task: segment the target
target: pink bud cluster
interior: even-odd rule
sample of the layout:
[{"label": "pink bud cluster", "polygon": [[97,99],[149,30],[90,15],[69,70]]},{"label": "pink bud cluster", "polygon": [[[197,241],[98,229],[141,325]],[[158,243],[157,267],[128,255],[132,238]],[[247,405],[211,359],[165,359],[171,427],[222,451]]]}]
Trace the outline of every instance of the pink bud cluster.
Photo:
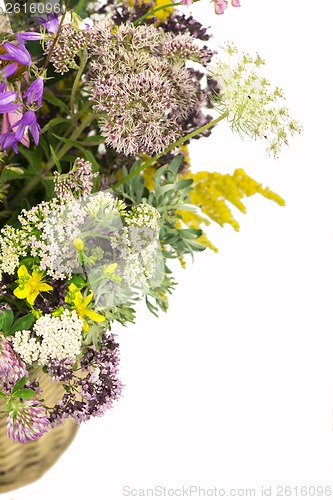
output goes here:
[{"label": "pink bud cluster", "polygon": [[[215,13],[219,15],[224,13],[228,6],[228,0],[214,0],[214,3]],[[180,4],[186,5],[188,6],[193,4],[195,0],[181,0]],[[240,1],[238,0],[231,0],[231,3],[233,7],[240,7]]]}]

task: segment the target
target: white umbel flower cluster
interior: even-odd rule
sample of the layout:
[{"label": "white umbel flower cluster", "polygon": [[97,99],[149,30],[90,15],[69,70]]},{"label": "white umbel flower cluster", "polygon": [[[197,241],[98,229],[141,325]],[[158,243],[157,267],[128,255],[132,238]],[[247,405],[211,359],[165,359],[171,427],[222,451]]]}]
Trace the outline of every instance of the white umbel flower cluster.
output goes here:
[{"label": "white umbel flower cluster", "polygon": [[214,97],[216,109],[231,123],[232,129],[241,134],[246,134],[255,139],[260,138],[266,139],[269,143],[267,151],[275,156],[279,154],[282,146],[288,143],[288,136],[303,131],[297,121],[291,118],[288,109],[284,106],[279,106],[278,102],[284,97],[281,88],[271,88],[269,81],[258,73],[257,69],[266,63],[257,53],[255,59],[244,53],[241,58],[235,57],[239,50],[232,44],[228,44],[225,49],[228,61],[219,60],[215,67],[210,68],[211,75],[219,82],[220,92]]},{"label": "white umbel flower cluster", "polygon": [[83,321],[74,311],[65,310],[60,317],[55,317],[49,314],[44,315],[37,320],[33,328],[33,337],[30,331],[25,330],[16,332],[13,338],[13,348],[27,364],[36,363],[41,366],[45,365],[50,359],[67,360],[74,362],[76,357],[81,351]]},{"label": "white umbel flower cluster", "polygon": [[125,243],[125,248],[123,253],[123,257],[126,262],[126,266],[124,270],[124,278],[128,285],[147,285],[148,281],[154,276],[156,269],[156,264],[159,247],[159,229],[158,220],[160,216],[159,212],[153,207],[147,204],[143,203],[132,208],[125,218],[126,226],[123,233],[123,239]]}]

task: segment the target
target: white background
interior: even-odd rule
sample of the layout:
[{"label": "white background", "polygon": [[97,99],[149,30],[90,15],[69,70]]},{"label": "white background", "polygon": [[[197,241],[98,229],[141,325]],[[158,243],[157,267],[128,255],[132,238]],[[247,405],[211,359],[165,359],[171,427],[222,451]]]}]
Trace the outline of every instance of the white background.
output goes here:
[{"label": "white background", "polygon": [[286,207],[282,208],[258,196],[247,200],[248,214],[238,216],[242,228],[238,234],[230,228],[212,228],[210,233],[220,250],[218,256],[208,251],[199,255],[186,271],[177,268],[177,279],[180,283],[172,297],[168,314],[156,319],[145,312],[139,314],[137,324],[126,329],[117,328],[121,350],[121,378],[126,385],[123,398],[109,414],[83,425],[75,441],[54,467],[37,483],[2,496],[6,500],[110,499],[121,500],[124,485],[134,488],[152,488],[159,485],[169,488],[193,485],[209,488],[256,488],[258,498],[262,485],[273,485],[272,498],[277,485],[333,485],[333,322],[332,318],[333,252],[332,75],[332,0],[310,1],[243,0],[241,9],[230,8],[223,16],[215,16],[212,4],[203,0],[191,9],[197,19],[211,26],[216,46],[230,39],[243,50],[254,54],[257,50],[267,63],[262,72],[276,85],[283,87],[290,111],[304,126],[303,136],[293,139],[277,161],[265,155],[265,142],[243,141],[224,126],[215,129],[210,139],[197,141],[192,148],[193,169],[230,172],[239,167],[286,199]]}]

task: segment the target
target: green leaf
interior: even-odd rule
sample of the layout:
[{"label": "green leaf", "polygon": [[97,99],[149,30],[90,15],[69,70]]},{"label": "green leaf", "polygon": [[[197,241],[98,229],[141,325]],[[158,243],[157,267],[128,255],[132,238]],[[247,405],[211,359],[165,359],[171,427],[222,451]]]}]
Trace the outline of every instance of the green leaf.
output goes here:
[{"label": "green leaf", "polygon": [[73,283],[77,288],[81,289],[86,284],[84,280],[79,276],[73,276],[69,282],[69,284]]},{"label": "green leaf", "polygon": [[14,319],[14,315],[12,309],[4,309],[0,311],[0,331],[4,333],[5,335],[8,334],[9,330],[12,325]]},{"label": "green leaf", "polygon": [[76,141],[66,138],[59,136],[53,133],[52,135],[62,142],[63,142],[77,148],[82,148],[82,144],[80,142]]},{"label": "green leaf", "polygon": [[71,124],[70,120],[69,120],[65,118],[57,117],[58,118],[54,118],[49,121],[42,130],[43,134],[44,133],[53,127],[57,125],[63,123],[67,123],[65,124],[69,125]]},{"label": "green leaf", "polygon": [[2,392],[0,392],[0,398],[5,399],[7,398],[7,395]]},{"label": "green leaf", "polygon": [[70,114],[70,111],[68,107],[63,101],[52,94],[47,92],[46,91],[43,95],[43,99],[52,104],[58,107],[64,112],[67,114]]},{"label": "green leaf", "polygon": [[49,146],[52,158],[53,159],[59,173],[63,172],[62,171],[61,165],[59,161],[51,144],[49,144]]},{"label": "green leaf", "polygon": [[9,166],[5,166],[1,174],[1,179],[6,180],[15,179],[22,176],[25,172],[22,168],[12,165],[7,165]]},{"label": "green leaf", "polygon": [[25,377],[23,377],[19,380],[18,380],[12,389],[11,394],[13,395],[17,392],[23,388],[26,383],[28,379]]},{"label": "green leaf", "polygon": [[14,335],[17,331],[28,330],[33,324],[35,320],[36,319],[34,314],[33,313],[29,313],[16,321],[9,331],[9,335]]},{"label": "green leaf", "polygon": [[178,230],[179,233],[183,238],[188,239],[195,239],[201,236],[202,234],[202,230],[198,229],[190,228],[186,229],[182,229]]},{"label": "green leaf", "polygon": [[24,388],[26,389],[22,389],[15,392],[15,396],[19,398],[30,399],[35,393],[35,391],[34,390],[29,388]]},{"label": "green leaf", "polygon": [[87,161],[88,161],[92,164],[94,173],[99,172],[100,172],[101,168],[100,164],[98,162],[92,152],[84,148],[80,147],[80,149],[84,155]]},{"label": "green leaf", "polygon": [[185,179],[178,181],[176,184],[176,189],[179,190],[183,189],[193,184],[193,179]]}]

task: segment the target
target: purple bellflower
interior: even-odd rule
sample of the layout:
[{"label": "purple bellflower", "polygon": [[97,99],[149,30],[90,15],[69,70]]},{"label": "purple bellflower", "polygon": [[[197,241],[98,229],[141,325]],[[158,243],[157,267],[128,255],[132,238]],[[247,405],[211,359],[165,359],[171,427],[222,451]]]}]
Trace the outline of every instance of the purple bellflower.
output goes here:
[{"label": "purple bellflower", "polygon": [[44,82],[42,78],[38,77],[29,87],[23,96],[25,98],[27,98],[27,103],[29,106],[33,102],[37,102],[39,108],[42,104],[42,100],[44,87]]},{"label": "purple bellflower", "polygon": [[47,15],[47,19],[46,19],[39,17],[35,18],[36,21],[44,26],[46,30],[50,33],[55,34],[58,32],[60,24],[58,16],[56,13],[48,13]]},{"label": "purple bellflower", "polygon": [[7,65],[0,71],[0,75],[4,78],[8,78],[14,74],[17,70],[18,67],[16,63],[12,63]]},{"label": "purple bellflower", "polygon": [[29,53],[25,47],[23,40],[17,35],[16,35],[19,42],[19,46],[16,45],[9,42],[4,42],[3,46],[7,52],[6,54],[0,54],[0,59],[5,60],[9,60],[14,61],[25,66],[30,66],[31,62],[32,62],[31,57]]},{"label": "purple bellflower", "polygon": [[6,91],[5,93],[3,90],[1,94],[0,92],[0,113],[4,113],[11,112],[17,109],[20,105],[19,103],[14,104],[13,102],[17,97],[17,93],[13,91]]},{"label": "purple bellflower", "polygon": [[18,154],[18,142],[15,136],[15,132],[5,132],[7,133],[0,134],[0,149],[4,151],[9,148],[12,147],[15,153]]},{"label": "purple bellflower", "polygon": [[36,145],[38,145],[39,141],[39,133],[41,129],[37,122],[36,116],[34,111],[28,110],[19,121],[13,124],[12,128],[17,127],[15,134],[15,139],[20,142],[25,134],[27,127],[30,132]]}]

